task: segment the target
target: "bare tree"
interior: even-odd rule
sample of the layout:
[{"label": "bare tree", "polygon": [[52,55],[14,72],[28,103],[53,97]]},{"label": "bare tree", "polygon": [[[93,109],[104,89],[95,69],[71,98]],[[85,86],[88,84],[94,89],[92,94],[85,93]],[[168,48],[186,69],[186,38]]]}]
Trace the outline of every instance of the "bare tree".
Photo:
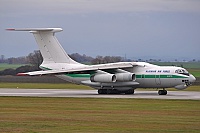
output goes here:
[{"label": "bare tree", "polygon": [[123,61],[123,58],[119,56],[104,56],[106,57],[101,56],[97,56],[92,62],[92,64],[98,64],[107,63],[111,63]]},{"label": "bare tree", "polygon": [[97,56],[93,61],[92,59],[92,64],[102,64],[103,62],[103,56]]},{"label": "bare tree", "polygon": [[78,53],[74,53],[70,55],[69,55],[72,59],[78,62],[83,63],[91,62],[94,58],[93,58],[89,56],[84,55],[86,54],[81,55]]},{"label": "bare tree", "polygon": [[39,50],[35,50],[34,52],[29,54],[27,57],[28,60],[30,64],[31,64],[38,67],[38,69],[43,60],[42,56]]}]

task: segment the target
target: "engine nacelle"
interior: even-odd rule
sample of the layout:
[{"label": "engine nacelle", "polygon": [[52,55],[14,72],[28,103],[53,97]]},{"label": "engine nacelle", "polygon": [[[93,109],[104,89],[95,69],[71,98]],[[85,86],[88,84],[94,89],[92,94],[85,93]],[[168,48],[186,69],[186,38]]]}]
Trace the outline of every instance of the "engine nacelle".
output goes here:
[{"label": "engine nacelle", "polygon": [[133,73],[116,73],[115,76],[116,74],[117,81],[135,81],[136,79],[136,75]]},{"label": "engine nacelle", "polygon": [[97,74],[90,77],[91,82],[100,82],[107,83],[112,82],[116,82],[116,76],[113,74]]}]

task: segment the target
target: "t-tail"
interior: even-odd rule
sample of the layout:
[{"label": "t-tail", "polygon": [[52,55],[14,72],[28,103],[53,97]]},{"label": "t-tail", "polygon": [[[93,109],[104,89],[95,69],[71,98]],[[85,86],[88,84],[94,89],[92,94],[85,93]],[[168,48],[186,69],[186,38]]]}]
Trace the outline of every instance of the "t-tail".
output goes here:
[{"label": "t-tail", "polygon": [[38,45],[43,58],[43,63],[41,64],[58,63],[62,63],[75,64],[79,64],[79,63],[70,58],[65,51],[58,41],[56,37],[55,38],[55,33],[58,32],[62,31],[62,29],[60,28],[28,28],[26,29],[8,29],[6,30],[17,31],[28,31],[33,34]]}]

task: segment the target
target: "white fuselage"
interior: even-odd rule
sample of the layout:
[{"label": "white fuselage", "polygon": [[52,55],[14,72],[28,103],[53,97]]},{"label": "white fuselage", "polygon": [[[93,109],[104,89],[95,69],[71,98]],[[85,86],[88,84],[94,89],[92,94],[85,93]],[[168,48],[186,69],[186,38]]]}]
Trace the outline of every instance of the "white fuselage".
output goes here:
[{"label": "white fuselage", "polygon": [[[126,88],[126,85],[122,87],[116,87],[114,88],[121,89],[126,89],[135,88],[133,89],[140,88],[170,88],[174,87],[178,89],[184,89],[187,87],[186,83],[194,82],[195,81],[195,77],[187,72],[184,68],[172,66],[160,66],[154,65],[144,62],[137,62],[138,66],[135,66],[131,68],[125,68],[126,71],[133,73],[136,75],[136,80],[132,82],[137,82],[140,84],[131,86],[129,84]],[[56,75],[57,77],[67,81],[70,82],[78,84],[83,84],[83,81],[87,81],[90,80],[91,74],[89,73],[64,73],[66,74],[62,74]],[[89,65],[77,64],[73,64],[57,63],[55,64],[43,64],[42,63],[41,68],[50,70],[60,70],[75,69],[86,67]],[[185,74],[176,73],[176,70],[184,70]],[[117,83],[112,83],[114,87],[115,85],[116,84],[121,84],[121,82],[115,82]],[[93,88],[99,89],[100,87],[101,86],[96,86]],[[106,64],[102,64],[98,66],[102,66]],[[88,85],[92,87],[94,86],[90,85]]]}]

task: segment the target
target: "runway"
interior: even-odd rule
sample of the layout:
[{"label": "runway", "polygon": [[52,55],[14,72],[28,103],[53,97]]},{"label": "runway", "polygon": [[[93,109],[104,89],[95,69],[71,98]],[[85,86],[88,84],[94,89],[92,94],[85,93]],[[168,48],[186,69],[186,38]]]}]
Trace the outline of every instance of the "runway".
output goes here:
[{"label": "runway", "polygon": [[168,94],[166,95],[159,95],[158,96],[157,91],[135,91],[135,94],[131,95],[126,95],[122,94],[118,95],[101,95],[97,94],[97,90],[83,90],[65,89],[13,89],[1,88],[0,91],[0,96],[11,96],[30,97],[65,97],[84,98],[130,98],[149,99],[185,99],[200,100],[200,92],[190,91],[168,91]]}]

